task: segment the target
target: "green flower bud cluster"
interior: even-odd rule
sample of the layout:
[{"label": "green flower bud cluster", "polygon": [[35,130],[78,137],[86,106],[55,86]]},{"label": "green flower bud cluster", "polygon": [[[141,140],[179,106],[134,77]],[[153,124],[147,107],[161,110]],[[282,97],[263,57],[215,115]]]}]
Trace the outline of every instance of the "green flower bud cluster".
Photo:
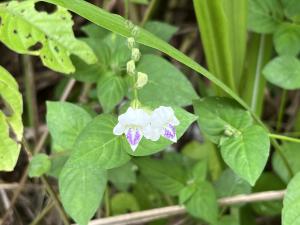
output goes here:
[{"label": "green flower bud cluster", "polygon": [[[128,47],[131,51],[131,58],[127,63],[127,67],[126,65],[127,71],[127,73],[131,76],[133,76],[135,81],[134,88],[140,89],[146,85],[148,81],[148,75],[145,73],[141,73],[143,72],[136,71],[136,63],[140,60],[141,56],[141,53],[138,47],[136,47],[136,45],[135,38],[132,36],[127,39],[127,45]],[[132,29],[136,31],[133,33],[137,33],[138,32],[138,28],[136,26]]]}]

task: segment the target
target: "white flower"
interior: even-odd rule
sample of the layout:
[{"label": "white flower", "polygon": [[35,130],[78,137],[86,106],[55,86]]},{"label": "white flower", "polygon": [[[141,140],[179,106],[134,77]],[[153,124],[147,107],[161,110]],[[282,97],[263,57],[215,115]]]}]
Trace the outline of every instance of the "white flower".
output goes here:
[{"label": "white flower", "polygon": [[144,129],[144,136],[148,139],[155,141],[159,140],[160,136],[162,136],[169,140],[174,141],[172,142],[177,142],[176,130],[175,126],[178,126],[180,123],[178,119],[176,117],[172,108],[170,107],[160,106],[160,107],[156,109],[152,112],[150,120],[150,124]]},{"label": "white flower", "polygon": [[127,111],[123,114],[118,117],[118,124],[114,127],[113,132],[116,135],[121,135],[124,133],[128,142],[130,145],[132,150],[135,151],[144,134],[144,129],[149,125],[150,121],[150,116],[148,113],[141,109],[135,109],[131,107],[129,107]]}]

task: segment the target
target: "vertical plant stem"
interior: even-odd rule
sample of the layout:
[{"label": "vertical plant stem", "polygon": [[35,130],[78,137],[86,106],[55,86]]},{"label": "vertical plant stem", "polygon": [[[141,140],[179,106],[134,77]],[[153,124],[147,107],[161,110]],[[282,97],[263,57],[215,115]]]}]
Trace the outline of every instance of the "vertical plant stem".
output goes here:
[{"label": "vertical plant stem", "polygon": [[109,190],[109,186],[107,186],[105,193],[105,217],[109,217],[110,215],[110,201],[109,197],[110,193]]},{"label": "vertical plant stem", "polygon": [[251,110],[254,112],[258,111],[257,110],[257,102],[259,90],[259,85],[260,80],[261,70],[262,65],[264,56],[265,40],[265,36],[263,35],[261,35],[260,40],[259,50],[257,62],[255,74],[255,79],[253,89],[253,93],[251,103]]},{"label": "vertical plant stem", "polygon": [[38,115],[37,104],[36,95],[36,91],[34,77],[34,72],[32,62],[31,60],[31,56],[26,55],[22,55],[21,58],[24,75],[25,81],[25,95],[27,112],[28,114],[29,126],[33,128],[33,137],[35,142],[37,140],[38,132],[38,120],[39,122]]},{"label": "vertical plant stem", "polygon": [[50,196],[53,200],[56,207],[59,212],[60,215],[63,221],[64,225],[70,225],[68,218],[68,217],[65,212],[59,201],[59,200],[56,194],[49,183],[48,182],[45,176],[42,176],[41,179],[43,183],[44,184],[46,189]]},{"label": "vertical plant stem", "polygon": [[140,25],[141,25],[142,28],[145,24],[151,17],[157,5],[158,1],[159,0],[152,0],[149,5],[145,13],[142,21]]},{"label": "vertical plant stem", "polygon": [[124,9],[125,9],[124,13],[124,17],[127,19],[129,19],[129,3],[130,5],[129,0],[124,0]]},{"label": "vertical plant stem", "polygon": [[287,90],[283,90],[282,93],[281,97],[279,110],[278,117],[276,125],[276,132],[279,132],[281,130],[283,117],[285,106],[286,104]]}]

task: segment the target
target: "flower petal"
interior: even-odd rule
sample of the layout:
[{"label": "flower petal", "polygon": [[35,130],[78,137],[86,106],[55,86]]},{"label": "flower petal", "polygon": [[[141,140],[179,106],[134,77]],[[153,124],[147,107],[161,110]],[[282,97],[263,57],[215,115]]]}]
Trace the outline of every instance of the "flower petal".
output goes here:
[{"label": "flower petal", "polygon": [[163,129],[162,136],[169,140],[171,140],[173,142],[177,142],[176,130],[175,126],[174,126],[170,124],[168,124],[168,126]]},{"label": "flower petal", "polygon": [[114,127],[113,132],[113,134],[118,135],[122,135],[125,131],[125,127],[120,123],[119,123]]},{"label": "flower petal", "polygon": [[131,147],[131,148],[134,152],[138,146],[139,142],[141,141],[142,137],[143,136],[141,131],[139,129],[129,128],[126,133],[126,138]]},{"label": "flower petal", "polygon": [[149,125],[144,129],[144,135],[146,139],[149,139],[153,141],[158,141],[160,137],[161,132],[162,133],[161,129],[158,129],[153,127]]}]

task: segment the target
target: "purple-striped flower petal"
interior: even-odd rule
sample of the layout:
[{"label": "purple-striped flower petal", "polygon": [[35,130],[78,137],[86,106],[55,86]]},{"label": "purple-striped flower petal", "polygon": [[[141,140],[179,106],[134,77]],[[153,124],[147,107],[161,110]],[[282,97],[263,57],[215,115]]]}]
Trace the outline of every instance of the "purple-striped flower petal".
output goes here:
[{"label": "purple-striped flower petal", "polygon": [[167,139],[171,140],[173,142],[177,142],[176,130],[175,126],[171,125],[172,124],[168,124],[168,126],[163,129],[163,131],[162,135]]},{"label": "purple-striped flower petal", "polygon": [[139,143],[142,138],[142,134],[140,130],[139,129],[129,128],[127,132],[126,133],[126,138],[131,147],[131,148],[134,152],[138,146]]}]

